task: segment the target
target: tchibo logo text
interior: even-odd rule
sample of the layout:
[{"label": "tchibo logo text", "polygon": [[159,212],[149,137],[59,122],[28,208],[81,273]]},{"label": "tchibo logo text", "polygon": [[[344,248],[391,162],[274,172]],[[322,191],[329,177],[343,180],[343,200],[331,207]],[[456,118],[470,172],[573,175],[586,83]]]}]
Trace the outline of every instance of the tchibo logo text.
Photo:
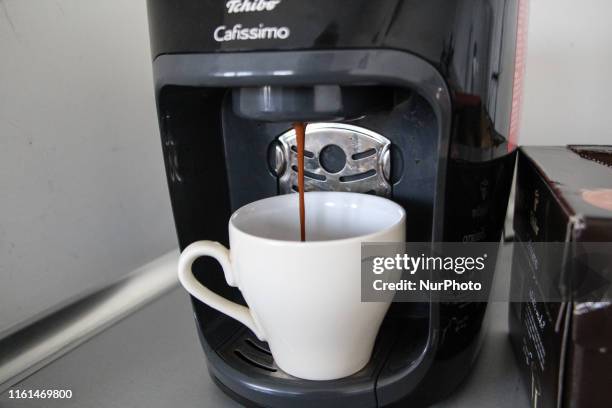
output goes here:
[{"label": "tchibo logo text", "polygon": [[282,0],[229,0],[226,4],[228,14],[241,13],[263,11],[270,11],[274,9]]}]

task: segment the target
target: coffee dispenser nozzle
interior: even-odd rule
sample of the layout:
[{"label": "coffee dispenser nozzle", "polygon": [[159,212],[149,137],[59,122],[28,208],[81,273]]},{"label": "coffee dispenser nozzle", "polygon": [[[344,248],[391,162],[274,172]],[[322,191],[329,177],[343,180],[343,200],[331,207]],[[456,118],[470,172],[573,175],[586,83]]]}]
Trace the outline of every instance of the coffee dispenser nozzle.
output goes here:
[{"label": "coffee dispenser nozzle", "polygon": [[268,122],[297,122],[334,121],[359,117],[368,112],[390,105],[391,99],[388,92],[383,89],[371,86],[361,86],[343,87],[339,85],[323,84],[319,85],[299,86],[286,86],[268,85],[234,88],[232,92],[233,109],[236,114],[243,118]]}]

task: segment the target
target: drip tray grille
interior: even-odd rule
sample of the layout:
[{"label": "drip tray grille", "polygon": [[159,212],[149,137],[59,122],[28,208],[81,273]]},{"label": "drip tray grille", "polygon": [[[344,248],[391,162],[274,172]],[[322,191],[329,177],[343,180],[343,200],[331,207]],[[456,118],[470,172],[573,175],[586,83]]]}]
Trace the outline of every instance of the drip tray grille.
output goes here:
[{"label": "drip tray grille", "polygon": [[[241,328],[228,342],[217,351],[224,361],[235,369],[245,373],[254,379],[259,378],[273,377],[275,380],[283,379],[287,382],[319,384],[323,385],[327,381],[318,381],[314,382],[301,379],[292,376],[282,371],[275,363],[271,352],[267,343],[259,340],[247,329]],[[386,354],[379,345],[385,340],[378,342],[373,353],[373,357],[365,368],[353,375],[339,380],[332,381],[353,382],[372,381],[374,374],[382,364]]]},{"label": "drip tray grille", "polygon": [[261,342],[253,337],[247,335],[240,338],[242,341],[235,345],[234,354],[244,362],[256,368],[273,373],[280,371],[275,364],[271,353],[266,343]]}]

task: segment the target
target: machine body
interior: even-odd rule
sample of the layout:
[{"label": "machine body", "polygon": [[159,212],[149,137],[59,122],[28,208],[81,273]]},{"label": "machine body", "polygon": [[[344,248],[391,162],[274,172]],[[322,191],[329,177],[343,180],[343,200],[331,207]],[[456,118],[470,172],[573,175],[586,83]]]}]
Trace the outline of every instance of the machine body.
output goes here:
[{"label": "machine body", "polygon": [[[295,192],[295,135],[290,127],[293,120],[308,120],[305,167],[306,190],[339,190],[384,195],[405,207],[408,218],[406,236],[409,241],[500,241],[514,165],[517,109],[517,36],[523,4],[518,0],[313,0],[309,1],[285,0],[148,0],[148,6],[157,104],[166,171],[180,248],[202,238],[227,243],[227,222],[231,213],[245,204],[269,196]],[[379,333],[372,360],[361,372],[341,380],[316,382],[294,378],[277,369],[267,346],[235,321],[193,299],[196,323],[211,375],[224,391],[248,406],[359,407],[427,405],[451,392],[463,379],[475,360],[484,332],[486,303],[397,303],[392,306]],[[193,267],[197,277],[208,287],[236,302],[244,302],[238,290],[227,286],[219,266],[209,259],[199,259]]]}]

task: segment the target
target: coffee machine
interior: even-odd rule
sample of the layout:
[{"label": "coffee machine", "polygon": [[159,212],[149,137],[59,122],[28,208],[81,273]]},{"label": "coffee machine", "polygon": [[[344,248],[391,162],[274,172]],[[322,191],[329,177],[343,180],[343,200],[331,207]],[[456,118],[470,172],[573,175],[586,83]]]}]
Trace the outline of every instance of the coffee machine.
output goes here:
[{"label": "coffee machine", "polygon": [[[296,149],[292,121],[306,121],[305,190],[339,190],[386,196],[405,207],[408,241],[500,241],[514,165],[520,94],[525,2],[521,0],[173,0],[148,0],[148,8],[156,98],[168,186],[181,250],[193,241],[207,239],[228,243],[227,224],[230,214],[245,204],[262,198],[296,192]],[[476,358],[484,334],[486,303],[462,302],[394,303],[380,329],[371,361],[363,370],[349,377],[331,381],[307,381],[290,376],[277,368],[267,346],[239,323],[192,298],[196,324],[211,376],[221,389],[246,406],[338,407],[425,406],[449,394],[465,377]],[[201,258],[193,265],[197,280],[232,301],[244,302],[238,290],[227,286],[221,269],[213,260]]]}]

